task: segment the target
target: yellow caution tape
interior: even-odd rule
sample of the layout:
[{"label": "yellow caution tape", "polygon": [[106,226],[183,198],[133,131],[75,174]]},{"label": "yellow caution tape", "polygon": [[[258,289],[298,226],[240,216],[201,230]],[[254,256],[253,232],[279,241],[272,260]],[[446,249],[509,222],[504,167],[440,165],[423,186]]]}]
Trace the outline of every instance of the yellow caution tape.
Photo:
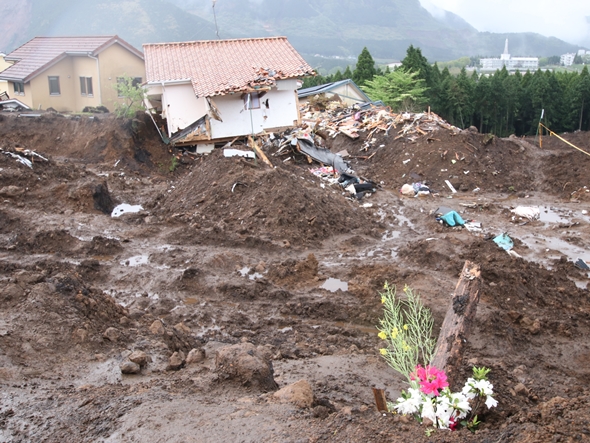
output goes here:
[{"label": "yellow caution tape", "polygon": [[578,150],[587,155],[590,156],[590,153],[587,152],[579,148],[563,138],[558,135],[541,123],[539,123],[539,125],[547,130],[551,136],[555,136],[567,144]]}]

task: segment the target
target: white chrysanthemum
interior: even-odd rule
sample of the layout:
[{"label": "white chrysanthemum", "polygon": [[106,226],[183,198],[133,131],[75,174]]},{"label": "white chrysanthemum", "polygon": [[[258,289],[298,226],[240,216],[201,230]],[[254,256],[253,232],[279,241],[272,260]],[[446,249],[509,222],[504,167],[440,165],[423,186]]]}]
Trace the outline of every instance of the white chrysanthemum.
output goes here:
[{"label": "white chrysanthemum", "polygon": [[430,420],[435,424],[436,422],[436,415],[434,410],[434,406],[431,399],[427,398],[424,402],[423,404],[421,416],[423,419],[426,418]]},{"label": "white chrysanthemum", "polygon": [[493,407],[497,406],[498,402],[492,396],[488,395],[486,399],[485,403],[488,408],[488,409]]},{"label": "white chrysanthemum", "polygon": [[398,413],[405,415],[409,414],[413,414],[419,411],[419,408],[422,402],[422,396],[419,390],[412,388],[408,389],[409,398],[405,398],[401,397],[397,399],[397,403],[394,407]]},{"label": "white chrysanthemum", "polygon": [[484,395],[488,396],[493,394],[493,385],[487,380],[479,380],[475,382],[474,387],[476,389],[479,391],[480,395]]},{"label": "white chrysanthemum", "polygon": [[469,400],[467,396],[461,393],[449,393],[449,402],[452,407],[457,411],[456,417],[460,419],[466,417],[467,413],[470,411],[471,407],[468,400]]},{"label": "white chrysanthemum", "polygon": [[450,425],[450,419],[455,414],[455,410],[446,397],[442,397],[438,399],[436,407],[436,416],[438,420],[438,426],[443,429],[448,429]]}]

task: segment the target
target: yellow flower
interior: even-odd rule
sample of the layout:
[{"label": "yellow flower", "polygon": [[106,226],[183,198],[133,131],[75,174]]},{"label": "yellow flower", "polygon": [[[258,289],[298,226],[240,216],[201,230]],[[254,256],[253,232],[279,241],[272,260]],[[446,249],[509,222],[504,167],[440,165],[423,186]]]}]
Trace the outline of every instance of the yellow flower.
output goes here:
[{"label": "yellow flower", "polygon": [[384,356],[388,354],[388,353],[387,349],[382,348],[379,350],[382,356],[383,354]]},{"label": "yellow flower", "polygon": [[391,338],[395,340],[398,334],[398,330],[397,327],[394,327],[391,333]]},{"label": "yellow flower", "polygon": [[403,327],[404,330],[408,330],[408,326],[406,323]]},{"label": "yellow flower", "polygon": [[381,299],[381,303],[384,304],[386,300],[385,296],[382,296]]},{"label": "yellow flower", "polygon": [[385,282],[384,285],[384,289],[388,289],[388,282]]},{"label": "yellow flower", "polygon": [[382,332],[379,332],[378,337],[384,340],[388,337],[387,336],[384,332],[380,331]]}]

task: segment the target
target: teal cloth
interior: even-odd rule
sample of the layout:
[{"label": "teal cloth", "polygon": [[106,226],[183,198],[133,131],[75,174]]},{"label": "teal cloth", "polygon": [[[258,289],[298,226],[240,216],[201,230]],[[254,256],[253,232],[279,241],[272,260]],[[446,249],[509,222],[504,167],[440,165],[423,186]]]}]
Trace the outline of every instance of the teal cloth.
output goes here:
[{"label": "teal cloth", "polygon": [[494,242],[503,249],[507,251],[512,249],[514,245],[513,241],[512,240],[507,234],[504,233],[494,238]]},{"label": "teal cloth", "polygon": [[451,211],[440,217],[440,219],[444,221],[447,225],[452,227],[457,226],[462,226],[466,223],[464,221],[459,214],[455,211]]}]

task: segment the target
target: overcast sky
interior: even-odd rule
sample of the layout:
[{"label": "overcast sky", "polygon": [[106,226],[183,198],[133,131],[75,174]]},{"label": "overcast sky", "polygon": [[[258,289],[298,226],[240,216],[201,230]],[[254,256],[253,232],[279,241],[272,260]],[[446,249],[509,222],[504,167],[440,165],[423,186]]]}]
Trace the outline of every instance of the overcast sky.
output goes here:
[{"label": "overcast sky", "polygon": [[439,7],[452,12],[460,16],[479,31],[502,32],[534,32],[547,36],[553,36],[574,44],[590,45],[590,0],[420,0],[421,4],[434,15]]}]

